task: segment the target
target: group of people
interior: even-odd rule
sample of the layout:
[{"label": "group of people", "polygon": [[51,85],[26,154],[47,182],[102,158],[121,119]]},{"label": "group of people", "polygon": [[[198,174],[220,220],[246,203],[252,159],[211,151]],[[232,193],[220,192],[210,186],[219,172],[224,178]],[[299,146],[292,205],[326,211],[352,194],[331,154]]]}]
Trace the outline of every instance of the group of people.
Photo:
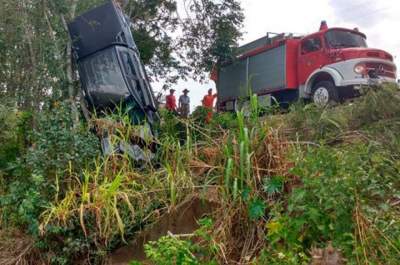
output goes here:
[{"label": "group of people", "polygon": [[[178,103],[178,107],[177,105],[175,95],[175,89],[170,89],[169,93],[166,97],[166,109],[172,112],[176,113],[180,115],[184,118],[188,118],[190,111],[190,97],[188,96],[189,90],[184,88],[183,94],[179,97]],[[217,94],[213,94],[213,90],[209,89],[207,94],[202,100],[202,106],[209,110],[208,111],[206,119],[206,122],[210,122],[212,118],[213,108],[215,99],[217,98]]]}]

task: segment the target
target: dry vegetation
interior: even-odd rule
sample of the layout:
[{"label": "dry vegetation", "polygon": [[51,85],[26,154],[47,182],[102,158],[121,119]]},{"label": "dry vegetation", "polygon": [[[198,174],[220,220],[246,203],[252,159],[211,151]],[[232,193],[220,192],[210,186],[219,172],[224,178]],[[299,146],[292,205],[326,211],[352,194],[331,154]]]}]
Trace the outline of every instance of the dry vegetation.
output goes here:
[{"label": "dry vegetation", "polygon": [[[115,154],[105,157],[99,156],[82,169],[75,169],[72,162],[53,180],[54,192],[38,215],[38,235],[22,232],[23,238],[11,252],[1,247],[2,256],[8,255],[10,261],[18,257],[26,263],[37,254],[47,263],[64,264],[78,260],[91,264],[104,262],[109,253],[135,237],[142,230],[161,219],[164,214],[172,211],[191,194],[201,194],[207,202],[207,197],[217,198],[218,204],[200,221],[198,230],[185,236],[171,235],[146,245],[146,255],[155,264],[345,264],[396,264],[400,256],[400,207],[399,156],[400,100],[397,89],[388,87],[377,91],[372,90],[365,96],[345,105],[322,111],[311,105],[294,105],[289,114],[260,117],[258,105],[253,97],[251,115],[247,118],[242,113],[217,115],[211,125],[201,125],[201,114],[196,114],[191,120],[181,121],[164,113],[156,158],[139,167],[125,154]],[[134,129],[124,117],[117,117],[118,125],[113,130],[113,142],[130,139]]]}]

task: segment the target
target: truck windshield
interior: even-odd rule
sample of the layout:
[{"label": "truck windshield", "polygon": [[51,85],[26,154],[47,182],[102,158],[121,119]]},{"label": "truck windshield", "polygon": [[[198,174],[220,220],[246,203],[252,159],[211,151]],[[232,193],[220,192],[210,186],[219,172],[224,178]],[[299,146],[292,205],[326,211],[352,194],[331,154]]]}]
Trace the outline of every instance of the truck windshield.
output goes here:
[{"label": "truck windshield", "polygon": [[364,37],[362,35],[354,33],[349,31],[339,30],[331,30],[326,33],[326,39],[328,43],[331,48],[338,48],[359,47],[367,47],[366,41]]}]

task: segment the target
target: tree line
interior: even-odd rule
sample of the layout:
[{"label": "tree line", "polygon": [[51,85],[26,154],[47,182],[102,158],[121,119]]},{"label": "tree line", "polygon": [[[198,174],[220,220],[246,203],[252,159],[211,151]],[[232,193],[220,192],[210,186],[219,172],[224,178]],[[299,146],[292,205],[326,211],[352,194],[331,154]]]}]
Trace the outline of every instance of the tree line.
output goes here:
[{"label": "tree line", "polygon": [[[9,0],[1,0],[0,19],[0,96],[2,100],[15,105],[18,109],[38,111],[46,100],[57,101],[69,101],[77,119],[78,107],[84,107],[80,90],[78,75],[71,56],[71,45],[68,34],[67,23],[80,14],[104,2],[103,0],[23,0],[19,1]],[[119,0],[119,4],[132,21],[132,31],[151,80],[165,82],[165,88],[181,79],[193,78],[197,80],[204,80],[216,62],[230,60],[240,38],[244,15],[238,0]]]}]

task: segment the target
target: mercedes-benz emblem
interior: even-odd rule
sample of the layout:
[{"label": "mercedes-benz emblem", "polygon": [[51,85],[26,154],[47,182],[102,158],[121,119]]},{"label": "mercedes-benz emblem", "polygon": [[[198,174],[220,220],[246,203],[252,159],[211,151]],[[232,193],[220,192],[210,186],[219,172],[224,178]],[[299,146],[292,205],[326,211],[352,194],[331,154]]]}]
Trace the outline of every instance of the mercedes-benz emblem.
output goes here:
[{"label": "mercedes-benz emblem", "polygon": [[384,66],[383,65],[379,65],[378,70],[379,73],[384,73],[385,69],[384,71]]}]

